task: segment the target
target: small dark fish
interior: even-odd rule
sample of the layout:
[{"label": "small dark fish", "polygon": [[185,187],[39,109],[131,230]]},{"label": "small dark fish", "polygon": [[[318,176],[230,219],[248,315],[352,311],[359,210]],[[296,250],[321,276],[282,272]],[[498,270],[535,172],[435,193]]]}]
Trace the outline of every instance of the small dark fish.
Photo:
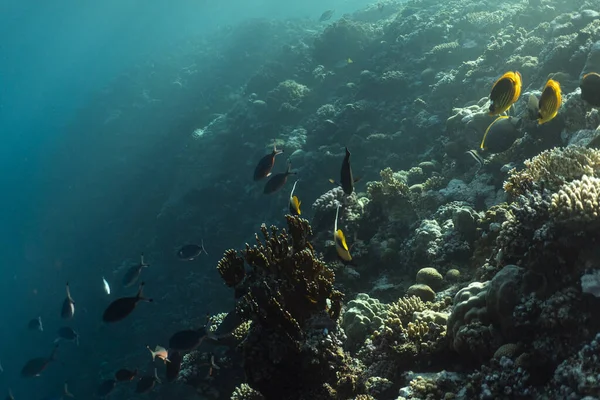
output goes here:
[{"label": "small dark fish", "polygon": [[106,309],[103,315],[103,321],[109,323],[120,321],[125,318],[130,314],[131,314],[136,307],[138,302],[143,301],[150,302],[154,301],[150,298],[145,298],[143,295],[143,288],[146,283],[142,282],[139,287],[138,293],[133,297],[126,297],[120,298],[112,302]]},{"label": "small dark fish", "polygon": [[203,240],[201,240],[201,245],[191,244],[184,245],[177,253],[177,257],[181,260],[186,261],[191,261],[198,257],[200,254],[204,253],[208,255],[204,247]]},{"label": "small dark fish", "polygon": [[142,269],[150,265],[144,262],[144,256],[143,252],[140,256],[140,263],[131,267],[126,273],[123,279],[123,286],[128,287],[136,283],[140,276]]},{"label": "small dark fish", "polygon": [[498,115],[509,109],[518,99],[521,93],[522,81],[521,74],[517,71],[509,71],[500,77],[494,84],[491,91],[490,98],[491,103],[489,107],[489,115]]},{"label": "small dark fish", "polygon": [[36,330],[42,332],[43,332],[43,326],[41,316],[38,317],[29,321],[28,325],[28,329],[31,330]]},{"label": "small dark fish", "polygon": [[48,357],[39,357],[28,360],[24,367],[22,368],[21,372],[21,376],[26,377],[33,377],[38,376],[46,369],[50,362],[54,361],[56,358],[56,353],[59,346],[55,346],[50,356]]},{"label": "small dark fish", "polygon": [[53,342],[57,343],[62,340],[71,341],[75,341],[79,347],[79,336],[77,332],[71,328],[64,326],[66,327],[61,327],[58,331],[58,338]]},{"label": "small dark fish", "polygon": [[70,291],[69,284],[67,281],[66,286],[66,293],[67,295],[63,303],[61,311],[61,317],[64,319],[69,319],[73,317],[74,316],[75,308],[75,304],[71,296]]},{"label": "small dark fish", "polygon": [[256,167],[254,173],[254,182],[270,176],[275,161],[275,157],[283,152],[283,150],[278,150],[274,144],[272,153],[268,154],[261,158]]},{"label": "small dark fish", "polygon": [[341,178],[340,183],[344,192],[348,195],[352,194],[354,190],[354,183],[355,183],[350,163],[350,157],[351,153],[349,151],[346,146],[345,151],[345,156],[342,164],[341,171]]},{"label": "small dark fish", "polygon": [[581,92],[581,98],[589,104],[594,107],[600,107],[600,75],[595,72],[591,72],[583,76],[580,84]]},{"label": "small dark fish", "polygon": [[319,19],[319,22],[323,22],[331,19],[333,15],[335,12],[335,10],[328,10],[324,12],[323,12]]},{"label": "small dark fish", "polygon": [[169,350],[168,357],[169,362],[166,365],[166,372],[167,382],[172,382],[176,380],[180,371],[181,367],[182,357],[181,353],[175,350]]},{"label": "small dark fish", "polygon": [[518,128],[520,121],[519,119],[513,117],[503,116],[498,116],[489,126],[486,130],[479,148],[488,153],[494,154],[503,152],[509,149],[517,138],[521,137],[522,135]]},{"label": "small dark fish", "polygon": [[294,197],[294,193],[298,180],[296,180],[291,191],[289,201],[289,211],[291,215],[295,215],[297,216],[301,215],[301,211],[300,208],[301,202],[296,195]]},{"label": "small dark fish", "polygon": [[137,369],[133,370],[133,371],[126,369],[119,369],[115,374],[115,378],[117,382],[121,382],[130,381],[134,379],[134,378],[137,374]]},{"label": "small dark fish", "polygon": [[155,387],[156,383],[161,383],[161,381],[158,377],[156,367],[153,376],[149,375],[141,377],[136,386],[136,393],[141,394],[147,393],[151,391]]},{"label": "small dark fish", "polygon": [[180,331],[171,336],[169,340],[169,349],[172,350],[183,352],[191,351],[200,345],[202,341],[206,336],[206,331],[204,327],[197,330],[186,330]]},{"label": "small dark fish", "polygon": [[549,79],[546,84],[542,92],[538,105],[538,124],[543,124],[553,119],[557,114],[562,102],[561,90],[560,85],[556,80]]},{"label": "small dark fish", "polygon": [[106,397],[110,395],[116,387],[117,381],[113,379],[107,379],[100,384],[96,392],[96,394],[100,397]]},{"label": "small dark fish", "polygon": [[210,338],[216,336],[217,338],[221,336],[230,334],[244,322],[244,321],[238,314],[235,309],[231,310],[223,319],[214,332],[214,335],[209,335]]},{"label": "small dark fish", "polygon": [[283,173],[279,173],[272,176],[266,184],[263,191],[264,194],[271,194],[281,189],[286,183],[289,175],[295,175],[297,172],[290,172],[291,164],[288,160],[288,165],[286,171]]}]

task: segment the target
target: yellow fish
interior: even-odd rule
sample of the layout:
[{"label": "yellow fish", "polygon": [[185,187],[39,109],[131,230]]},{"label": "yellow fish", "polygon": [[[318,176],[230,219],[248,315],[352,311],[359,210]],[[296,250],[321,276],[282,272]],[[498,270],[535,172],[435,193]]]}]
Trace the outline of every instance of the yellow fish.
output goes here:
[{"label": "yellow fish", "polygon": [[337,224],[339,212],[340,205],[338,204],[336,211],[336,217],[334,225],[334,241],[337,253],[340,259],[345,262],[351,262],[352,260],[346,240],[342,230],[338,228]]},{"label": "yellow fish", "polygon": [[298,182],[298,180],[296,180],[291,191],[289,201],[289,211],[291,215],[297,215],[297,216],[301,215],[300,204],[301,206],[301,201],[299,201],[298,197],[294,195],[294,191]]},{"label": "yellow fish", "polygon": [[494,84],[491,91],[490,98],[491,103],[489,107],[489,115],[494,116],[502,113],[509,109],[518,99],[521,93],[522,83],[522,79],[521,74],[517,71],[509,71],[500,77]]},{"label": "yellow fish", "polygon": [[556,81],[549,79],[546,84],[542,92],[538,105],[538,124],[543,124],[553,119],[557,114],[562,102],[560,84]]}]

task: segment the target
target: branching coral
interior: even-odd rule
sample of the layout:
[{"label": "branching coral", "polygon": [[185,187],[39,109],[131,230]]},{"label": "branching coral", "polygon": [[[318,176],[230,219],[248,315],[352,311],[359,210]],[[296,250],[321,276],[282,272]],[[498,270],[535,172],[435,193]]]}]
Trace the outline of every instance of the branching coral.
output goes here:
[{"label": "branching coral", "polygon": [[315,332],[321,334],[326,327],[328,332],[338,331],[336,322],[341,312],[342,293],[333,288],[334,274],[315,254],[308,239],[312,232],[308,221],[299,217],[287,215],[287,231],[273,227],[261,226],[262,239],[256,234],[256,246],[247,245],[239,256],[232,250],[227,251],[218,265],[225,282],[233,283],[231,269],[239,269],[242,259],[251,269],[236,286],[237,291],[243,293],[236,306],[236,311],[243,320],[252,321],[248,333],[242,344],[245,372],[250,386],[268,398],[300,398],[302,391],[319,391],[325,382],[336,382],[336,372],[342,367],[344,360],[343,352],[336,351],[339,344],[336,340],[314,342]]},{"label": "branching coral", "polygon": [[405,297],[390,305],[384,326],[373,333],[359,353],[361,358],[368,363],[371,374],[380,374],[379,376],[395,381],[399,372],[411,368],[428,368],[432,363],[443,362],[443,353],[448,349],[446,338],[446,326],[424,318],[414,316],[420,312],[426,310],[439,310],[446,306],[446,302],[434,303],[425,303],[418,298],[414,297]]},{"label": "branching coral", "polygon": [[504,189],[509,193],[516,196],[531,190],[532,186],[539,186],[543,185],[546,189],[555,190],[566,182],[575,179],[579,179],[584,175],[593,176],[600,171],[600,150],[587,148],[576,146],[570,146],[565,148],[555,148],[544,151],[531,159],[524,161],[525,169],[517,172],[515,168],[509,172],[509,176],[504,185]]},{"label": "branching coral", "polygon": [[392,169],[388,167],[380,172],[381,181],[371,182],[367,183],[367,192],[370,200],[369,207],[379,207],[391,221],[401,221],[412,222],[415,218],[409,186],[394,173]]}]

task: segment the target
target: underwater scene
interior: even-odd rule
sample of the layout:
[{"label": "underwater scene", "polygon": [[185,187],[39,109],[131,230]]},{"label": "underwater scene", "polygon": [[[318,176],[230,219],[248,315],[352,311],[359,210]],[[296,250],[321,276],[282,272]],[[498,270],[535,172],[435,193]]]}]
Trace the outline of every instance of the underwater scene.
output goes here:
[{"label": "underwater scene", "polygon": [[154,0],[58,1],[2,0],[0,7],[0,182],[4,191],[0,201],[0,398],[10,400],[108,399],[113,400],[600,400],[600,0],[311,0],[292,2],[269,0]]}]

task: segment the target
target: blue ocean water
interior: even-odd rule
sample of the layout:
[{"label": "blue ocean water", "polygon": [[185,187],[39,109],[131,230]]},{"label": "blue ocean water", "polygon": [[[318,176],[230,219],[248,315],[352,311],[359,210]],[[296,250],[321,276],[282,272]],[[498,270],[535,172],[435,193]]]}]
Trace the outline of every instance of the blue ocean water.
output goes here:
[{"label": "blue ocean water", "polygon": [[[138,319],[152,322],[126,330],[107,330],[99,320],[106,301],[100,278],[106,276],[118,294],[135,295],[135,287],[125,290],[120,287],[121,263],[134,263],[141,251],[149,254],[150,270],[147,292],[160,303],[178,291],[177,285],[186,277],[161,268],[161,253],[174,253],[174,249],[160,249],[140,230],[156,217],[160,194],[153,193],[153,188],[164,188],[170,177],[164,163],[174,163],[178,149],[169,139],[185,122],[187,110],[173,109],[162,96],[165,112],[156,114],[140,111],[140,117],[128,115],[132,123],[100,138],[96,124],[111,117],[96,115],[111,108],[98,100],[109,89],[115,102],[132,94],[118,92],[118,80],[138,80],[136,74],[158,60],[178,63],[178,55],[187,52],[186,45],[202,49],[201,38],[251,19],[317,18],[324,10],[336,8],[338,15],[355,9],[366,2],[310,1],[283,3],[279,1],[168,1],[115,0],[92,2],[68,0],[39,2],[16,0],[2,0],[0,6],[0,178],[3,194],[0,200],[0,284],[3,305],[0,309],[0,362],[5,371],[0,376],[0,393],[11,386],[16,398],[36,399],[60,391],[64,381],[69,380],[72,392],[84,398],[95,390],[95,384],[121,366],[131,352],[146,355],[145,344],[153,345],[174,328],[180,315],[173,310],[160,310],[143,306]],[[59,307],[65,295],[65,282],[69,280],[76,307],[76,324],[82,338],[79,348],[65,344],[58,350],[58,361],[42,377],[30,382],[19,377],[19,370],[28,358],[49,355],[59,326]],[[214,264],[225,247],[240,243],[212,243],[207,238],[210,258],[197,273],[201,282],[214,272]],[[208,297],[197,295],[198,308],[193,317],[223,310]],[[26,331],[27,321],[40,315],[44,322],[44,333]],[[222,290],[199,283],[199,293]],[[158,87],[148,96],[157,95]]]}]

